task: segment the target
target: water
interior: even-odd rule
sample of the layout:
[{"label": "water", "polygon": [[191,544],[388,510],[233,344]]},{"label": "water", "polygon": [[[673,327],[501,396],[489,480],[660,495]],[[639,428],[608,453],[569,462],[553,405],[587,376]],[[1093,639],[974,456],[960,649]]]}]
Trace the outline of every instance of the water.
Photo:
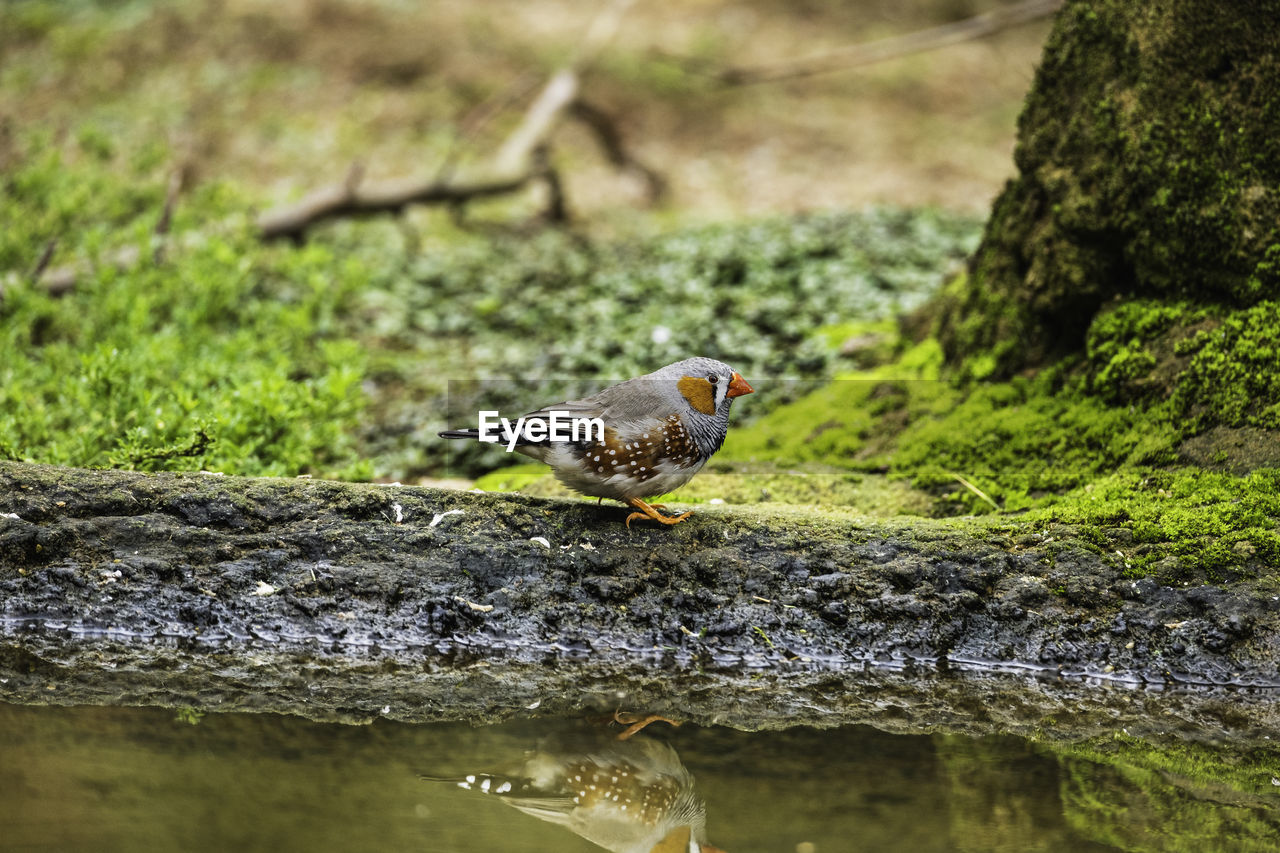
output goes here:
[{"label": "water", "polygon": [[[409,725],[381,720],[365,727],[324,724],[276,715],[214,714],[203,716],[153,708],[0,706],[0,851],[433,851],[441,853],[601,850],[564,827],[521,812],[494,797],[447,781],[424,781],[420,775],[463,778],[522,761],[534,749],[548,762],[563,759],[554,752],[581,737],[598,738],[597,755],[615,741],[602,723],[531,721],[481,728],[460,724]],[[708,840],[729,853],[835,853],[839,851],[1100,851],[1107,850],[1280,851],[1280,756],[1272,749],[1233,750],[1185,745],[1158,748],[1122,736],[1084,745],[1053,745],[1009,737],[971,738],[955,735],[891,735],[867,727],[758,733],[653,724],[624,748],[669,753],[694,775],[693,798],[704,804]]]}]

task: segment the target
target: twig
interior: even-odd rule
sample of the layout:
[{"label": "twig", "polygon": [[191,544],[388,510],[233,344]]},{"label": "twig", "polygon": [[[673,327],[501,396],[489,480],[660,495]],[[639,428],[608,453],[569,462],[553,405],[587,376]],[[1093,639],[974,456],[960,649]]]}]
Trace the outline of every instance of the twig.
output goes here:
[{"label": "twig", "polygon": [[165,202],[160,216],[154,229],[154,235],[157,239],[153,253],[152,262],[157,265],[163,262],[164,252],[167,242],[167,237],[171,229],[172,217],[179,197],[186,183],[188,167],[185,163],[173,168],[166,190]]},{"label": "twig", "polygon": [[334,216],[399,211],[411,204],[445,203],[455,206],[470,200],[518,191],[535,178],[546,180],[552,195],[549,217],[568,217],[559,176],[539,159],[538,148],[543,147],[564,113],[576,100],[580,87],[579,70],[590,65],[621,26],[622,16],[634,0],[613,0],[593,21],[573,60],[554,74],[525,112],[524,118],[500,148],[490,168],[470,177],[453,178],[450,168],[427,180],[406,180],[365,185],[324,187],[292,205],[268,211],[258,218],[257,227],[262,239],[299,236],[314,223]]},{"label": "twig", "polygon": [[638,160],[627,150],[614,118],[603,110],[579,98],[570,105],[570,115],[580,121],[592,132],[609,162],[616,168],[638,174],[646,184],[648,200],[652,204],[659,202],[667,194],[668,186],[663,176]]},{"label": "twig", "polygon": [[33,283],[38,282],[51,261],[57,246],[58,241],[56,237],[48,240],[41,254],[33,268],[29,276],[29,280]]},{"label": "twig", "polygon": [[962,476],[952,471],[951,476],[972,493],[987,503],[998,512],[1001,511],[999,505],[988,495],[982,490]]},{"label": "twig", "polygon": [[449,204],[513,192],[522,188],[535,176],[531,172],[507,178],[439,182],[434,179],[405,179],[366,183],[352,189],[346,181],[313,192],[296,203],[272,209],[259,216],[255,223],[258,236],[264,240],[297,237],[322,220],[344,215],[365,215],[383,212],[398,212],[413,204]]},{"label": "twig", "polygon": [[[851,45],[818,55],[767,66],[723,69],[713,76],[723,86],[744,86],[800,78],[857,67],[981,38],[1011,27],[1035,21],[1053,15],[1065,0],[1023,0],[1017,3],[966,19],[890,38]],[[686,62],[685,67],[695,73],[699,71],[694,62]]]},{"label": "twig", "polygon": [[547,208],[544,215],[547,221],[557,224],[562,224],[568,221],[569,217],[563,183],[558,172],[551,161],[549,147],[545,144],[539,146],[534,153],[534,161],[548,190]]}]

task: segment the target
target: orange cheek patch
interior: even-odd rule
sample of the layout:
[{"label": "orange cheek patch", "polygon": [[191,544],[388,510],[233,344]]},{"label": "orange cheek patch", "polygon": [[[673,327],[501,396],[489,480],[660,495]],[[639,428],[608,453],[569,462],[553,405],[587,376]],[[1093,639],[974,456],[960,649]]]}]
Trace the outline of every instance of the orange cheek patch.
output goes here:
[{"label": "orange cheek patch", "polygon": [[652,849],[652,853],[684,853],[688,850],[691,833],[690,827],[686,826],[674,829],[666,836]]},{"label": "orange cheek patch", "polygon": [[695,410],[707,415],[715,415],[714,396],[714,390],[712,384],[705,379],[690,377],[686,377],[680,379],[677,386],[679,391]]}]

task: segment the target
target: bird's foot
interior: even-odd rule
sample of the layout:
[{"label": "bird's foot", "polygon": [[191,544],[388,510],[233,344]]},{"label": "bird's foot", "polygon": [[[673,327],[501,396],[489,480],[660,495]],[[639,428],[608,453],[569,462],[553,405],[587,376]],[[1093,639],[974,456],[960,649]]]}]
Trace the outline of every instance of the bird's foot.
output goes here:
[{"label": "bird's foot", "polygon": [[666,525],[674,525],[690,517],[693,513],[688,511],[677,516],[664,516],[656,510],[664,505],[650,505],[637,498],[633,498],[626,501],[628,505],[641,511],[631,513],[624,522],[629,530],[631,521],[638,519],[651,519]]},{"label": "bird's foot", "polygon": [[653,722],[665,722],[675,727],[679,727],[681,722],[659,715],[652,714],[643,716],[619,710],[613,714],[613,721],[619,725],[628,726],[625,730],[617,735],[617,739],[621,741],[628,739]]}]

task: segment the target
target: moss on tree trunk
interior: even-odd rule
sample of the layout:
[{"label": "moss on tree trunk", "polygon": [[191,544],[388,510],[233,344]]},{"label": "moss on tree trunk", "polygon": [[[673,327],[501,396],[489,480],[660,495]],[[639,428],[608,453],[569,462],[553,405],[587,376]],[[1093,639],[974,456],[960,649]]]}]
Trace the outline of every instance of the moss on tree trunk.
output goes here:
[{"label": "moss on tree trunk", "polygon": [[1280,2],[1261,0],[1134,2],[1130,0],[1070,0],[1059,14],[1022,114],[1015,158],[1019,173],[999,197],[967,276],[953,284],[941,307],[939,333],[949,360],[977,375],[1008,375],[1084,347],[1088,326],[1099,309],[1115,297],[1154,297],[1242,307],[1280,296]]}]

